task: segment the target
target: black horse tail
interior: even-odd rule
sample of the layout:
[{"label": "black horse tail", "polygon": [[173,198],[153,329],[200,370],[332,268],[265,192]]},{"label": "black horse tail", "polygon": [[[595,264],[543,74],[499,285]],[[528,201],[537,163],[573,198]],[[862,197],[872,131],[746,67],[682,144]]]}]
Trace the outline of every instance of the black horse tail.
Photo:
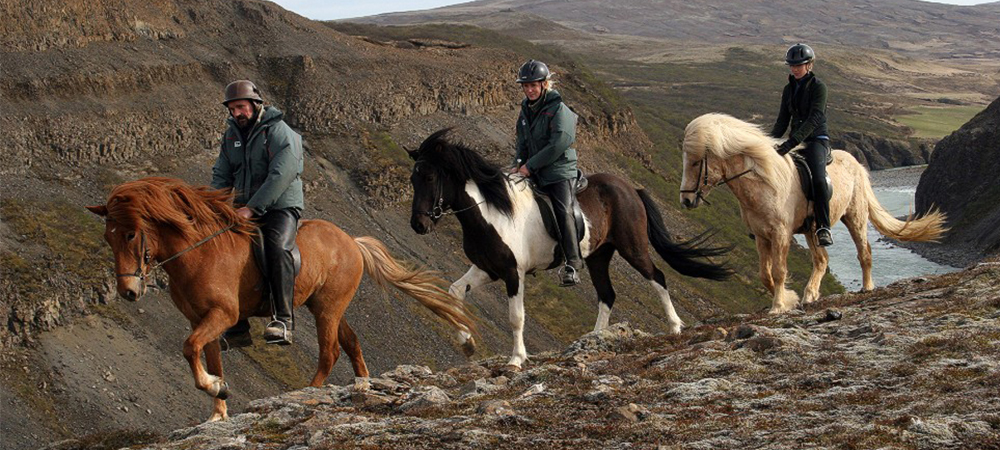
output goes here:
[{"label": "black horse tail", "polygon": [[707,231],[691,239],[681,243],[676,243],[671,240],[662,219],[659,211],[651,197],[642,188],[637,190],[646,212],[649,240],[656,251],[674,270],[683,275],[720,281],[729,278],[734,272],[723,264],[715,264],[710,261],[702,261],[697,259],[723,255],[732,250],[733,246],[723,247],[701,247],[714,233]]}]

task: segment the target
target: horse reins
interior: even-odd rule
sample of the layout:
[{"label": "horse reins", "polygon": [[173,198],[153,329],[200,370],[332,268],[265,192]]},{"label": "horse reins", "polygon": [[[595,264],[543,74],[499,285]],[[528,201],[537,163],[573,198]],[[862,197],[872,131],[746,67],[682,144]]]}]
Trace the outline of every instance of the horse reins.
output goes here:
[{"label": "horse reins", "polygon": [[139,278],[140,283],[144,283],[146,276],[161,266],[202,245],[214,238],[232,229],[236,224],[234,223],[201,240],[185,249],[163,260],[151,265],[148,270],[144,271],[144,266],[148,264],[152,258],[146,246],[145,232],[141,232],[141,245],[139,253],[141,256],[137,258],[140,263],[135,272],[130,274],[116,273],[116,277],[134,277]]},{"label": "horse reins", "polygon": [[698,181],[696,184],[697,188],[693,189],[683,189],[679,191],[682,193],[695,193],[698,200],[703,201],[710,206],[711,204],[707,199],[707,194],[703,193],[706,187],[713,188],[726,184],[747,174],[752,171],[752,168],[747,169],[737,175],[730,177],[725,177],[714,183],[709,183],[708,178],[708,170],[707,165],[708,153],[703,157],[699,171]]},{"label": "horse reins", "polygon": [[446,215],[457,214],[474,208],[485,202],[485,199],[468,207],[458,210],[454,210],[449,206],[444,206],[443,201],[444,188],[440,176],[436,184],[437,198],[434,205],[430,211],[419,211],[417,212],[428,216],[433,220],[437,220]]}]

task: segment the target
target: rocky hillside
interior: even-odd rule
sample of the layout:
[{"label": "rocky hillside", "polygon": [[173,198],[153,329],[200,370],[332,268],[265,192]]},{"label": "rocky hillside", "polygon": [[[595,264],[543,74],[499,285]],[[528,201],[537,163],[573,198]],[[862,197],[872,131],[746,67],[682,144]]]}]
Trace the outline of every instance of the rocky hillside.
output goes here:
[{"label": "rocky hillside", "polygon": [[651,335],[620,322],[600,333],[590,333],[560,351],[535,354],[523,373],[504,373],[499,358],[439,371],[407,364],[352,384],[309,388],[251,402],[247,411],[224,422],[197,425],[160,436],[141,433],[95,436],[85,441],[66,441],[46,448],[56,450],[108,444],[148,449],[393,448],[563,448],[588,449],[660,448],[677,449],[820,448],[1000,449],[1000,296],[994,287],[1000,282],[1000,265],[995,259],[944,277],[907,279],[870,293],[826,297],[822,302],[780,317],[746,316],[724,319],[689,330],[678,336]]},{"label": "rocky hillside", "polygon": [[965,265],[988,255],[1000,254],[1000,186],[995,182],[1000,169],[1000,97],[984,110],[955,132],[938,142],[926,170],[921,177],[916,194],[916,211],[926,211],[935,206],[947,213],[952,231],[945,236],[944,242],[954,249],[952,257]]},{"label": "rocky hillside", "polygon": [[[410,162],[404,150],[440,128],[455,127],[455,135],[501,165],[510,161],[516,107],[521,95],[511,81],[515,69],[536,48],[526,41],[516,50],[469,44],[458,39],[375,39],[347,35],[262,1],[100,0],[51,3],[0,0],[0,44],[3,147],[0,157],[0,343],[0,434],[5,448],[33,448],[42,442],[127,428],[162,432],[204,421],[206,400],[193,386],[180,349],[190,327],[170,302],[162,276],[141,303],[124,303],[115,298],[110,253],[102,238],[103,223],[82,206],[103,203],[112,185],[149,175],[175,176],[196,184],[207,184],[227,114],[219,103],[224,86],[235,78],[252,78],[305,140],[306,217],[331,220],[353,235],[372,235],[384,241],[397,257],[440,270],[446,279],[457,279],[467,268],[456,222],[445,220],[436,234],[420,238],[408,227]],[[676,187],[650,167],[652,144],[627,105],[570,59],[552,64],[561,74],[558,87],[580,117],[578,148],[586,154],[584,170],[617,172],[640,183],[652,180],[654,197],[672,206]],[[346,315],[360,338],[369,367],[377,373],[407,362],[439,369],[466,362],[445,326],[399,293],[384,294],[366,280]],[[302,311],[296,345],[280,349],[259,345],[226,354],[224,362],[233,392],[231,411],[242,411],[251,400],[302,387],[316,368],[313,319]],[[556,349],[592,328],[597,297],[590,286],[559,290],[553,278],[542,274],[529,282],[525,336],[529,352]],[[678,312],[689,322],[728,311],[752,311],[767,300],[752,280],[753,266],[742,263],[742,278],[728,283],[699,283],[667,271]],[[662,311],[654,291],[619,259],[612,266],[620,299],[613,314],[647,330],[663,330]],[[506,354],[510,345],[507,304],[495,285],[472,293],[469,306],[480,319],[483,356]],[[691,237],[705,228],[666,206],[667,224],[675,235]],[[341,383],[351,378],[350,366],[341,360],[329,381]]]}]

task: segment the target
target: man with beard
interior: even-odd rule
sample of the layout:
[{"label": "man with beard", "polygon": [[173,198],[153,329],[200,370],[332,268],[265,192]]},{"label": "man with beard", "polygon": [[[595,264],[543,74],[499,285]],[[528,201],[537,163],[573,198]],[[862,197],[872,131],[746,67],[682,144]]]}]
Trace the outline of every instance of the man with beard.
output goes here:
[{"label": "man with beard", "polygon": [[[297,224],[304,206],[304,195],[300,176],[303,169],[303,157],[301,137],[282,120],[284,113],[271,106],[264,106],[260,91],[250,80],[236,80],[226,87],[224,104],[229,110],[228,128],[222,140],[220,153],[213,168],[212,187],[218,189],[232,188],[235,195],[234,203],[238,206],[237,213],[242,217],[254,219],[259,224],[263,237],[266,271],[263,275],[268,280],[273,308],[273,320],[265,327],[264,338],[269,343],[288,345],[292,339],[293,319],[294,265],[292,251],[296,236]],[[242,319],[224,334],[231,347],[248,345],[252,342],[248,320]]]}]

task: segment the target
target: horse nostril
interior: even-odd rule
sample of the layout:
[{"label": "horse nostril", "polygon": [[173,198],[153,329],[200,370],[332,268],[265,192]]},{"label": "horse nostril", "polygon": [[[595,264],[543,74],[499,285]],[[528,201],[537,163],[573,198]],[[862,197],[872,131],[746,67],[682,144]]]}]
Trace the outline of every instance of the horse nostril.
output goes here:
[{"label": "horse nostril", "polygon": [[126,290],[124,297],[129,301],[136,301],[137,299],[137,294],[136,292],[132,290],[128,290],[127,292]]}]

